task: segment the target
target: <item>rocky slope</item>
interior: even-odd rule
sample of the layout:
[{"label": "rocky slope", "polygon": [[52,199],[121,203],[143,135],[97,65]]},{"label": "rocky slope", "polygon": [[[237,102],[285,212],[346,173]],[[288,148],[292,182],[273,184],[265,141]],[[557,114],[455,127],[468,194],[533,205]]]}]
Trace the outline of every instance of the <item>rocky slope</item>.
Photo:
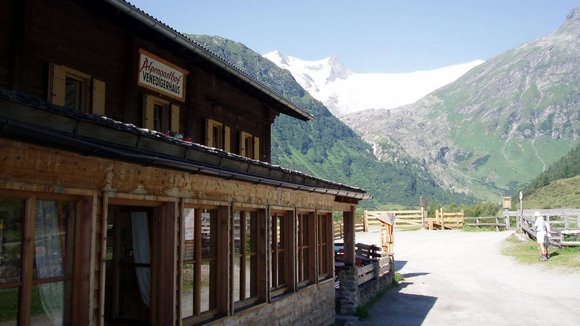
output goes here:
[{"label": "rocky slope", "polygon": [[553,33],[510,50],[474,68],[456,81],[434,92],[413,104],[397,110],[374,110],[355,113],[342,119],[365,139],[372,144],[378,157],[390,161],[408,157],[420,161],[436,176],[440,183],[451,189],[475,195],[481,198],[493,199],[511,192],[540,173],[550,164],[569,151],[580,140],[580,7],[570,13],[561,27]]}]

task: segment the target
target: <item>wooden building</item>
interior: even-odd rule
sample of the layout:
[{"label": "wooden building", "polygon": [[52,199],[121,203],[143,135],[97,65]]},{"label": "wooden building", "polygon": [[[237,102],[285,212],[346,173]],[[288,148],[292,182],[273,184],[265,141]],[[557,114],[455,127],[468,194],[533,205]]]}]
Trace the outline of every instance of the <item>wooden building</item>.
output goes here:
[{"label": "wooden building", "polygon": [[104,325],[127,324],[174,325],[206,324],[330,324],[335,320],[332,215],[340,211],[346,224],[346,262],[354,262],[354,212],[359,200],[371,198],[364,190],[321,179],[270,164],[271,124],[280,113],[307,121],[313,117],[273,91],[173,29],[123,0],[4,0],[0,2],[0,325]]}]

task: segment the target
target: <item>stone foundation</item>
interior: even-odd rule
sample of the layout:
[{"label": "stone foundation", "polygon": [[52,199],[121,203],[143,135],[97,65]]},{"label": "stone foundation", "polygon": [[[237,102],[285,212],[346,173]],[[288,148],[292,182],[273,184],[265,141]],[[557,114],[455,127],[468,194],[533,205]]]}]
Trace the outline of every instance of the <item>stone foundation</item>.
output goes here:
[{"label": "stone foundation", "polygon": [[394,272],[394,261],[392,257],[389,260],[389,272],[379,277],[379,263],[375,261],[374,266],[375,278],[359,286],[357,283],[359,276],[358,267],[354,266],[346,266],[339,272],[340,287],[337,300],[337,310],[340,315],[353,315],[356,311],[357,307],[364,305],[371,301],[378,293],[386,289],[392,284]]},{"label": "stone foundation", "polygon": [[238,312],[233,316],[227,317],[213,322],[211,325],[226,325],[230,326],[247,325],[314,325],[332,325],[335,320],[335,296],[334,281],[331,279],[318,284],[301,289],[294,293],[284,295],[270,303],[261,304],[243,311]]}]

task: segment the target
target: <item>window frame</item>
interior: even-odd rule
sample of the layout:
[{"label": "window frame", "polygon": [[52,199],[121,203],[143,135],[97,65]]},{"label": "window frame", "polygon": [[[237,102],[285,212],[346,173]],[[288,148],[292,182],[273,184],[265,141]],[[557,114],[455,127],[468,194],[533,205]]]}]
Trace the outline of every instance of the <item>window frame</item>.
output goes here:
[{"label": "window frame", "polygon": [[244,131],[240,131],[239,147],[239,155],[256,160],[260,160],[260,138],[249,133]]},{"label": "window frame", "polygon": [[[297,263],[298,267],[297,274],[297,287],[303,287],[315,282],[316,266],[316,237],[314,212],[298,212],[297,217]],[[305,258],[305,253],[307,254]]]},{"label": "window frame", "polygon": [[[21,232],[20,281],[0,284],[0,290],[14,288],[18,289],[18,309],[16,318],[19,325],[26,325],[30,324],[32,313],[32,300],[34,288],[42,284],[63,283],[64,314],[63,319],[63,324],[73,324],[82,319],[84,314],[88,313],[88,307],[81,309],[74,308],[74,302],[82,301],[88,304],[85,299],[87,288],[83,285],[82,270],[87,270],[89,266],[83,266],[82,260],[90,248],[82,241],[83,235],[87,235],[87,226],[82,224],[80,216],[90,211],[92,206],[91,200],[84,196],[70,195],[58,195],[42,193],[33,193],[5,190],[0,189],[0,197],[4,198],[19,199],[23,201],[23,210],[21,220],[22,228]],[[64,232],[65,240],[63,268],[63,275],[52,277],[37,278],[34,274],[35,269],[36,241],[36,209],[39,201],[50,201],[67,203],[71,205],[72,217],[68,215]]]},{"label": "window frame", "polygon": [[[175,133],[180,132],[180,107],[170,101],[154,95],[148,94],[143,94],[143,126],[148,129],[164,133],[168,131]],[[156,126],[156,105],[161,107],[159,126]]]},{"label": "window frame", "polygon": [[[83,112],[101,115],[105,115],[105,108],[106,86],[104,82],[94,78],[88,74],[74,69],[67,66],[50,63],[49,67],[48,100],[50,103],[67,107],[71,109]],[[80,82],[80,94],[81,98],[78,102],[81,107],[70,107],[66,106],[66,84],[67,78]]]},{"label": "window frame", "polygon": [[[185,316],[183,311],[184,297],[184,280],[181,278],[180,291],[180,309],[181,313],[179,317],[185,326],[198,323],[223,315],[227,315],[230,294],[227,290],[227,284],[228,270],[226,266],[229,264],[229,243],[228,230],[220,227],[224,222],[227,223],[229,216],[228,211],[230,207],[218,205],[195,205],[185,204],[184,209],[183,218],[181,224],[181,228],[185,231],[186,215],[186,210],[190,209],[194,209],[193,234],[193,259],[186,260],[185,253],[185,232],[181,232],[181,237],[182,251],[180,260],[181,272],[183,275],[186,271],[186,265],[190,264],[193,265],[192,269],[193,281],[193,289],[192,314]],[[216,215],[213,221],[216,224],[212,226],[210,220],[210,234],[215,237],[214,247],[215,253],[213,258],[203,258],[202,232],[202,215],[204,210],[214,210]],[[201,311],[201,273],[203,263],[209,259],[214,261],[215,274],[211,274],[209,294],[209,309]]]},{"label": "window frame", "polygon": [[[230,128],[222,123],[216,120],[210,119],[206,119],[205,138],[205,144],[210,147],[217,148],[225,151],[230,152],[231,143],[230,134]],[[217,136],[217,140],[215,139]]]},{"label": "window frame", "polygon": [[[295,217],[294,211],[286,210],[272,210],[270,213],[270,254],[271,258],[269,276],[270,274],[270,289],[271,297],[273,298],[292,291],[295,289],[294,279],[295,255],[294,233],[295,227],[294,223]],[[284,246],[280,249],[276,244],[280,243]],[[278,229],[278,224],[281,227]]]},{"label": "window frame", "polygon": [[[238,311],[260,302],[264,302],[266,294],[263,284],[263,275],[265,274],[266,266],[264,258],[265,244],[264,240],[265,236],[262,232],[265,227],[265,210],[261,209],[241,207],[235,207],[233,217],[234,222],[232,226],[232,255],[233,259],[232,266],[232,297],[234,311]],[[242,213],[248,217],[252,223],[249,236],[255,248],[248,253],[246,249],[246,241],[241,241],[241,250],[240,254],[236,254],[235,235],[235,227],[236,229],[235,216],[236,212],[240,214],[240,239],[244,239],[247,235],[245,226],[248,226],[242,217]],[[250,294],[249,298],[241,298],[242,294],[246,288],[245,276],[247,276],[246,271],[245,264],[247,256],[255,258],[254,266],[251,266],[250,275],[250,282],[256,292]],[[235,273],[233,270],[238,259],[240,262],[239,280],[235,278]],[[238,292],[238,297],[235,296],[233,291],[236,287],[236,282],[240,289]]]},{"label": "window frame", "polygon": [[333,267],[334,263],[333,252],[334,251],[333,244],[332,219],[332,212],[319,212],[317,214],[316,224],[317,222],[317,258],[317,277],[318,281],[328,279],[333,277],[334,270]]}]

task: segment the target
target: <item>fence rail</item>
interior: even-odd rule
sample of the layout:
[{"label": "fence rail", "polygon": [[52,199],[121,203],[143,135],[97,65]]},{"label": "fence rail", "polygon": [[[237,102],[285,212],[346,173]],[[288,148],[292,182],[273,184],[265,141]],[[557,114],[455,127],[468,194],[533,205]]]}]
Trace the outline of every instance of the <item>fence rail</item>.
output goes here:
[{"label": "fence rail", "polygon": [[373,260],[367,265],[360,267],[358,267],[358,271],[359,277],[357,281],[357,285],[359,286],[372,280],[378,278],[382,276],[390,271],[390,265],[388,257],[381,257]]},{"label": "fence rail", "polygon": [[441,208],[436,211],[436,215],[435,218],[428,218],[427,221],[428,228],[431,230],[436,229],[458,229],[463,228],[464,224],[464,211],[454,212],[446,212]]},{"label": "fence rail", "polygon": [[503,229],[509,228],[509,219],[501,216],[488,216],[484,217],[464,217],[464,226],[477,227],[494,227],[496,231]]},{"label": "fence rail", "polygon": [[395,215],[395,222],[394,226],[396,230],[415,230],[423,228],[425,224],[425,220],[427,216],[427,211],[422,208],[419,210],[402,210],[380,211],[369,211],[365,210],[363,217],[363,223],[365,226],[365,230],[368,230],[371,226],[375,227],[379,227],[381,224],[377,217],[386,215],[391,214]]},{"label": "fence rail", "polygon": [[[343,238],[344,236],[344,224],[341,222],[334,222],[333,225],[333,236],[334,240],[338,240]],[[365,232],[364,225],[361,220],[356,223],[355,224],[355,233],[358,232]]]}]

